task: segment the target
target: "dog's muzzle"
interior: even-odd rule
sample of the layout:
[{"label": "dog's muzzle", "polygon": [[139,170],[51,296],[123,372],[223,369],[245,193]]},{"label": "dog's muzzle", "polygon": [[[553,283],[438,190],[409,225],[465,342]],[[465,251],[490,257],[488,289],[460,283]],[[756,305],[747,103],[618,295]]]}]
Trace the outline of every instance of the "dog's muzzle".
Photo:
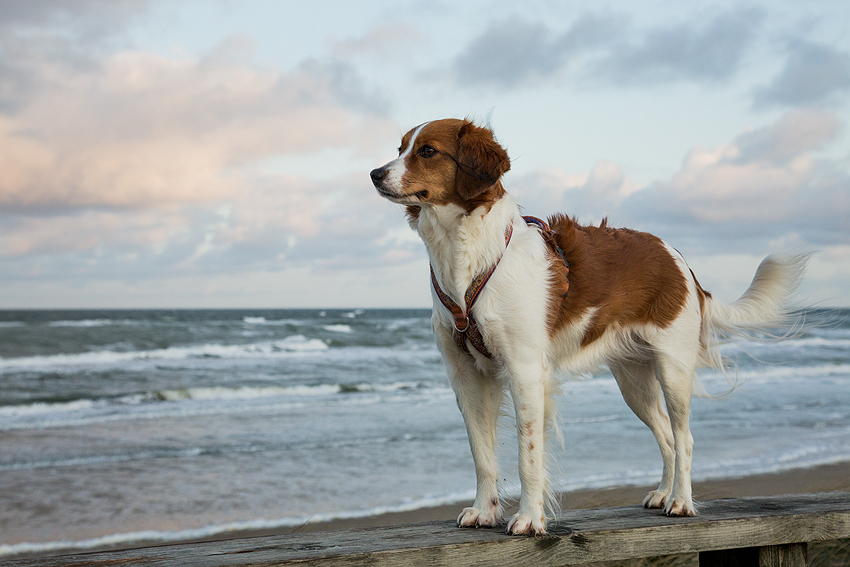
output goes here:
[{"label": "dog's muzzle", "polygon": [[399,199],[403,199],[404,196],[399,195],[385,185],[389,170],[390,169],[386,166],[385,166],[371,170],[370,174],[373,184],[381,196],[397,203]]},{"label": "dog's muzzle", "polygon": [[370,172],[370,176],[375,187],[380,190],[382,189],[382,183],[386,176],[387,172],[386,167],[383,167],[374,169]]}]

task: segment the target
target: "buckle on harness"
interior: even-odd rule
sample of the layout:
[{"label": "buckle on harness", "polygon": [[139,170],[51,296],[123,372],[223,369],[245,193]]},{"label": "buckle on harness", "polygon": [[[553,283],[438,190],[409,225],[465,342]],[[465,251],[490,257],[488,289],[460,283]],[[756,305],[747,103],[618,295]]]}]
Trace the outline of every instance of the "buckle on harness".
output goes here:
[{"label": "buckle on harness", "polygon": [[[462,319],[456,316],[455,316],[452,322],[452,325],[455,331],[459,333],[464,333],[469,327],[469,319],[468,315],[463,315]],[[461,329],[457,324],[460,320],[463,325]]]}]

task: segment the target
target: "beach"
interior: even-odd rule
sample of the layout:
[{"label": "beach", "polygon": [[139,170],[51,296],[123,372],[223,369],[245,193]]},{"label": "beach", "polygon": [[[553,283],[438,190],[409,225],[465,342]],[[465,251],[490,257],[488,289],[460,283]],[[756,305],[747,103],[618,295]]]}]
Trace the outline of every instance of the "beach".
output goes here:
[{"label": "beach", "polygon": [[[850,461],[839,463],[772,473],[695,482],[693,488],[696,501],[740,497],[840,491],[850,493]],[[453,504],[430,507],[404,512],[393,512],[365,518],[340,519],[322,522],[311,522],[295,527],[278,530],[259,531],[242,533],[238,537],[299,532],[349,529],[437,521],[454,520],[462,509],[472,502],[458,502]],[[607,488],[579,490],[560,494],[560,505],[562,509],[584,509],[635,505],[640,504],[647,492],[655,487],[645,486],[619,486]],[[506,511],[510,513],[516,506],[507,506]]]},{"label": "beach", "polygon": [[[773,473],[695,482],[693,488],[698,500],[838,491],[850,493],[850,461]],[[468,506],[470,502],[458,502],[451,504],[428,507],[402,512],[393,512],[366,517],[310,522],[295,526],[266,529],[248,529],[222,533],[212,537],[190,538],[167,543],[193,543],[274,536],[284,537],[289,534],[298,533],[371,528],[375,527],[441,521],[453,521],[463,507]],[[650,486],[620,486],[607,488],[579,490],[561,494],[561,509],[584,509],[639,505]],[[831,558],[821,564],[840,566],[850,559],[850,547],[843,541],[820,543],[810,547],[810,559],[820,551]],[[110,551],[164,545],[160,539],[140,540],[130,543],[90,546],[84,552]],[[21,551],[4,559],[29,558],[79,553],[79,549],[58,547],[48,551]],[[695,563],[695,558],[683,557],[682,564]],[[515,507],[509,505],[506,510],[509,514]]]},{"label": "beach", "polygon": [[[162,310],[0,311],[0,487],[0,560],[12,557],[272,534],[454,519],[474,499],[475,477],[466,432],[430,329],[430,310]],[[830,310],[807,314],[823,323],[779,343],[737,342],[724,346],[724,354],[735,363],[734,372],[700,371],[698,380],[713,397],[696,397],[691,405],[694,493],[697,499],[850,489],[850,312]],[[661,456],[652,434],[626,406],[611,374],[564,376],[557,402],[563,443],[550,444],[551,485],[562,496],[561,509],[639,504],[661,474]],[[515,425],[508,410],[499,430],[497,451],[504,502],[519,494]]]}]

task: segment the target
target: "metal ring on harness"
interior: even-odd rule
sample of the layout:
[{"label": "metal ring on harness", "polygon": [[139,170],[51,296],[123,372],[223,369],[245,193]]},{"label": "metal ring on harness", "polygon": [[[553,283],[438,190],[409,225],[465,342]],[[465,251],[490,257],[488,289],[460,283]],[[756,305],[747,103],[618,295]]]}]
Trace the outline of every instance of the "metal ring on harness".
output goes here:
[{"label": "metal ring on harness", "polygon": [[453,318],[452,323],[452,325],[455,331],[459,333],[464,333],[469,327],[469,318],[467,314],[466,316],[464,316],[465,325],[464,325],[463,329],[460,329],[457,324],[457,318]]}]

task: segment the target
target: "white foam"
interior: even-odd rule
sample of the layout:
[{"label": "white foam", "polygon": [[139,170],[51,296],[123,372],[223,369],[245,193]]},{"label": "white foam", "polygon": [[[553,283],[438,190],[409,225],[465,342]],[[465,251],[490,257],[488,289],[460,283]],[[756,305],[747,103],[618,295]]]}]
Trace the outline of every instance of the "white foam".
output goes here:
[{"label": "white foam", "polygon": [[333,325],[326,325],[322,327],[326,331],[342,333],[352,333],[353,331],[352,327],[348,325],[342,324],[337,324]]},{"label": "white foam", "polygon": [[56,327],[77,327],[86,328],[106,326],[117,324],[131,324],[134,322],[128,321],[116,321],[109,319],[86,319],[82,320],[61,320],[49,322],[47,326]]},{"label": "white foam", "polygon": [[[77,426],[98,423],[211,415],[227,415],[243,413],[278,412],[301,406],[305,403],[330,403],[352,405],[370,405],[387,399],[386,394],[397,394],[407,397],[411,391],[420,399],[440,399],[453,394],[449,387],[412,382],[398,382],[387,384],[322,384],[310,385],[242,387],[201,387],[153,391],[142,394],[133,394],[110,400],[83,399],[74,401],[50,403],[36,402],[31,404],[0,407],[0,431]],[[385,395],[361,396],[357,393]],[[342,394],[338,399],[333,397]]]},{"label": "white foam", "polygon": [[283,396],[325,396],[339,393],[341,389],[339,385],[313,385],[315,386],[265,387],[239,387],[235,388],[219,387],[193,388],[174,390],[159,391],[154,394],[154,398],[166,401],[199,400],[247,400]]},{"label": "white foam", "polygon": [[0,471],[34,470],[47,468],[54,469],[65,467],[71,467],[97,465],[166,457],[187,458],[195,457],[203,454],[204,450],[200,448],[190,448],[176,451],[142,451],[134,453],[83,456],[74,458],[40,461],[15,462],[0,464]]},{"label": "white foam", "polygon": [[[737,376],[742,385],[764,384],[768,383],[823,378],[833,378],[850,380],[850,364],[843,363],[825,364],[800,366],[781,364],[762,364],[756,368],[737,371]],[[716,372],[704,372],[700,375],[702,380],[719,377],[720,375]]]},{"label": "white foam", "polygon": [[6,406],[0,407],[0,416],[5,417],[14,417],[40,415],[53,413],[72,412],[91,409],[97,405],[103,406],[106,402],[97,402],[93,400],[85,399],[66,402],[60,402],[50,403],[38,402],[26,405]]},{"label": "white foam", "polygon": [[227,345],[213,343],[188,346],[177,346],[145,351],[95,351],[71,354],[44,355],[13,358],[0,358],[0,372],[30,370],[47,370],[60,372],[65,369],[73,371],[81,367],[110,367],[136,361],[181,360],[196,358],[220,358],[233,359],[256,358],[278,358],[297,353],[321,352],[329,348],[327,344],[318,339],[309,339],[301,335],[294,335],[278,341],[245,344]]}]

